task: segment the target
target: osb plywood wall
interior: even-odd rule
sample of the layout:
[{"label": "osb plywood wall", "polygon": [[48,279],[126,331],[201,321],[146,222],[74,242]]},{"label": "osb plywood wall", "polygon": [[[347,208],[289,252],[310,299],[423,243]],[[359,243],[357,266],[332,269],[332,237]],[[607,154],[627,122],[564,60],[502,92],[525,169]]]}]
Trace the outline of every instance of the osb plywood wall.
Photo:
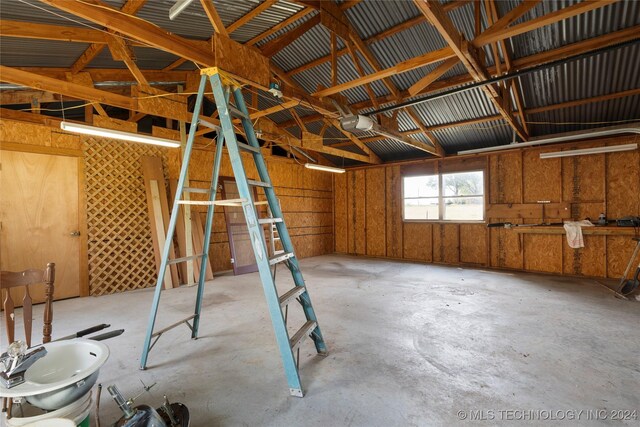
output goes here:
[{"label": "osb plywood wall", "polygon": [[[296,254],[300,258],[325,254],[333,252],[333,208],[332,175],[325,172],[312,171],[290,160],[273,157],[267,157],[266,161],[271,179],[280,202],[288,229],[292,238]],[[210,255],[214,272],[232,268],[230,250],[223,208],[218,206],[214,212],[214,226],[211,242]],[[195,149],[193,153],[190,166],[190,186],[195,187],[208,188],[210,184],[214,152]],[[171,178],[175,179],[179,176],[180,158],[177,151],[171,151],[169,155],[169,173]],[[254,163],[248,155],[242,155],[247,176],[254,179],[258,178]],[[219,175],[233,177],[233,173],[225,151]],[[204,216],[206,209],[196,208]],[[262,198],[263,192],[258,190],[259,198]],[[194,193],[193,198],[197,199],[199,195]]]},{"label": "osb plywood wall", "polygon": [[[83,183],[81,198],[86,200],[81,209],[86,209],[87,247],[81,255],[89,259],[89,285],[81,294],[99,295],[154,285],[156,276],[152,242],[139,157],[146,155],[162,157],[166,176],[178,179],[180,159],[179,150],[168,150],[151,146],[69,134],[61,131],[57,122],[38,124],[0,119],[0,139],[3,149],[79,157],[84,159]],[[298,257],[307,257],[333,252],[333,195],[331,174],[309,170],[289,159],[267,157],[267,163]],[[223,210],[218,208],[215,217],[215,225],[210,252],[214,272],[231,269],[229,246]],[[209,187],[214,152],[195,149],[192,157],[191,186]],[[97,120],[96,125],[129,130],[126,122]],[[233,176],[227,154],[223,153],[222,175]],[[248,177],[256,178],[257,174],[250,161],[245,161]]]},{"label": "osb plywood wall", "polygon": [[[486,204],[490,212],[513,212],[503,217],[489,216],[486,222],[538,223],[542,220],[537,201],[547,200],[558,205],[548,209],[545,221],[556,223],[571,218],[596,220],[602,211],[611,219],[629,215],[640,216],[640,155],[638,151],[540,160],[539,153],[560,150],[558,146],[471,157],[357,169],[335,177],[334,191],[335,203],[335,251],[343,253],[457,265],[461,264],[594,277],[621,277],[635,245],[628,236],[610,235],[585,236],[585,248],[576,250],[568,247],[565,236],[556,234],[520,234],[504,228],[487,228],[486,224],[423,222],[403,222],[401,190],[403,176],[470,170],[485,170]],[[565,144],[561,148],[596,146],[637,142],[634,137],[596,141],[586,144]],[[566,215],[553,214],[566,208]]]}]

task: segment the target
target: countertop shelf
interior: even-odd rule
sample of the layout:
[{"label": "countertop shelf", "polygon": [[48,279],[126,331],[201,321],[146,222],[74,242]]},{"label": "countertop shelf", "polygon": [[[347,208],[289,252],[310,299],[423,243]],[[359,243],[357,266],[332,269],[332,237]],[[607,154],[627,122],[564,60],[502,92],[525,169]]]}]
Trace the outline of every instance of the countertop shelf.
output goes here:
[{"label": "countertop shelf", "polygon": [[[582,229],[583,235],[613,235],[632,236],[636,235],[636,229],[632,227],[602,226],[595,226],[591,227],[583,227]],[[513,227],[512,229],[521,234],[566,234],[564,227],[559,225],[555,226],[551,225],[552,226],[535,226]]]}]

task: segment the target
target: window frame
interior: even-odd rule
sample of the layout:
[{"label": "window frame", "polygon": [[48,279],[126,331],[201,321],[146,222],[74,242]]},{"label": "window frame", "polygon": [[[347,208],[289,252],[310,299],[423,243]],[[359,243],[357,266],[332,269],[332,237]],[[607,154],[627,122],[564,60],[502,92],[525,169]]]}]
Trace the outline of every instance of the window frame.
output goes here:
[{"label": "window frame", "polygon": [[[486,217],[487,209],[487,192],[486,169],[481,168],[477,169],[463,170],[458,170],[447,172],[442,172],[419,174],[403,175],[401,189],[402,213],[402,222],[413,222],[420,223],[425,222],[429,223],[466,224],[485,224],[487,219]],[[444,219],[444,200],[450,198],[481,197],[477,195],[471,196],[444,196],[443,191],[443,175],[447,174],[466,173],[471,172],[481,172],[483,179],[483,192],[481,196],[483,200],[483,220],[458,220]],[[438,199],[438,219],[405,219],[405,210],[404,179],[414,177],[428,177],[430,176],[437,176],[438,180],[438,197],[412,197],[408,199]]]}]

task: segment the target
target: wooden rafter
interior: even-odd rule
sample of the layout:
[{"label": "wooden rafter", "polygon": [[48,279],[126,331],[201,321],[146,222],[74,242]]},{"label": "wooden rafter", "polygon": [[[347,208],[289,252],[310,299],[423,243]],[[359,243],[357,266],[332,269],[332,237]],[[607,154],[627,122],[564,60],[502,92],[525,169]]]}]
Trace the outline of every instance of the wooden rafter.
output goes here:
[{"label": "wooden rafter", "polygon": [[290,25],[294,23],[305,16],[313,12],[315,10],[312,8],[305,8],[293,15],[289,18],[274,26],[255,37],[249,40],[246,44],[251,46],[256,44],[256,43]]},{"label": "wooden rafter", "polygon": [[[92,43],[78,58],[71,67],[71,72],[75,74],[83,70],[104,48],[104,44]],[[147,0],[128,0],[119,11],[123,13],[133,15],[143,7]]]},{"label": "wooden rafter", "polygon": [[109,39],[108,44],[113,56],[114,60],[119,60],[125,63],[125,64],[139,85],[146,88],[149,87],[149,83],[136,64],[133,55],[131,48],[127,44],[125,40],[115,35],[108,35]]},{"label": "wooden rafter", "polygon": [[320,23],[320,15],[317,15],[302,23],[292,30],[287,32],[263,45],[260,50],[264,56],[271,57],[305,33],[315,26]]},{"label": "wooden rafter", "polygon": [[408,93],[413,96],[429,87],[429,85],[435,81],[445,73],[452,68],[458,63],[460,62],[458,58],[454,57],[446,60],[439,64],[436,68],[414,84],[408,89]]},{"label": "wooden rafter", "polygon": [[236,21],[229,25],[228,29],[229,33],[232,33],[268,9],[278,1],[276,0],[266,0],[261,3],[255,8],[250,11],[244,15]]},{"label": "wooden rafter", "polygon": [[[463,64],[475,81],[482,81],[487,80],[490,76],[484,66],[480,63],[478,55],[474,48],[467,43],[448,17],[444,12],[440,3],[434,0],[413,0],[418,8],[436,28]],[[527,141],[528,135],[519,122],[515,120],[511,113],[510,98],[507,94],[490,85],[481,87],[492,102],[498,111],[523,140]]]},{"label": "wooden rafter", "polygon": [[213,0],[200,0],[202,6],[215,32],[223,35],[228,37],[228,33],[213,3]]},{"label": "wooden rafter", "polygon": [[502,40],[537,29],[568,18],[617,2],[618,0],[590,0],[583,1],[537,18],[512,26],[503,26],[504,22],[498,22],[486,30],[476,38],[472,42],[475,47],[479,47],[494,42]]},{"label": "wooden rafter", "polygon": [[[489,23],[496,21],[493,25],[495,25],[502,20],[506,26],[517,19],[537,4],[539,3],[539,0],[530,0],[525,2],[500,18],[499,17],[495,0],[486,0],[489,7],[487,14],[489,18]],[[529,134],[529,130],[525,115],[524,108],[523,94],[518,79],[511,79],[508,84],[515,101],[517,109],[516,113],[520,119],[520,122],[525,132]],[[510,50],[504,39],[499,42],[505,60],[506,70],[508,73],[513,67]],[[500,64],[500,58],[498,57],[496,62],[496,65]],[[498,69],[499,74],[502,71]],[[507,87],[505,81],[505,88]],[[509,17],[505,20],[502,19]]]},{"label": "wooden rafter", "polygon": [[[370,45],[398,33],[417,25],[424,23],[429,24],[423,15],[420,15],[388,29],[380,33],[363,40],[366,45]],[[331,58],[330,54],[325,56],[291,70],[289,74],[294,75],[322,64],[329,62]],[[461,0],[459,1],[451,1],[443,6],[447,12],[454,10],[471,2],[471,0]],[[336,53],[338,57],[348,54],[348,50],[345,48],[340,50]]]},{"label": "wooden rafter", "polygon": [[456,56],[451,48],[446,47],[399,63],[389,68],[375,72],[363,77],[332,87],[314,93],[315,96],[322,97],[331,95],[359,86],[386,78],[390,76],[408,71],[450,58]]},{"label": "wooden rafter", "polygon": [[[581,54],[605,47],[637,39],[640,32],[640,24],[635,26],[578,42],[572,43],[558,48],[513,60],[513,70],[517,71],[537,65],[561,59],[569,55]],[[445,80],[440,80],[435,82],[426,90],[421,91],[419,95],[426,95],[435,91],[452,88],[475,81],[469,74],[455,76]],[[372,101],[363,101],[350,106],[354,109],[360,110],[372,107]],[[378,97],[377,101],[382,104],[395,101],[395,98],[391,96]],[[497,75],[496,66],[486,69],[492,75]],[[408,91],[401,94],[403,98],[409,96]]]}]

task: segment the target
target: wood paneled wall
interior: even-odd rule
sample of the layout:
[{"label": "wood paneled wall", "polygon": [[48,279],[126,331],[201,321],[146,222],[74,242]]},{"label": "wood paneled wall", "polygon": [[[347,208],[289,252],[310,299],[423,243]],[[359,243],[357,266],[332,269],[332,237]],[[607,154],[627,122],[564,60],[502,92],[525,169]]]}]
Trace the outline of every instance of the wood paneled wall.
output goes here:
[{"label": "wood paneled wall", "polygon": [[[333,200],[332,175],[325,172],[310,170],[292,160],[273,156],[266,158],[269,173],[284,214],[285,220],[295,248],[297,256],[301,258],[333,253]],[[210,254],[214,272],[231,269],[231,257],[223,210],[218,206],[214,212],[214,227],[211,242]],[[192,155],[190,171],[190,185],[194,187],[208,188],[210,184],[214,152],[195,149]],[[178,150],[171,150],[168,157],[169,171],[170,177],[175,179],[179,176],[180,158]],[[258,175],[253,162],[249,155],[243,154],[245,169],[249,178],[257,179]],[[221,176],[233,177],[231,166],[225,151],[220,171]],[[195,209],[200,211],[204,218],[205,208],[200,207]],[[263,199],[263,192],[258,190],[259,198]],[[202,195],[195,194],[191,197],[195,199]]]},{"label": "wood paneled wall", "polygon": [[486,222],[539,223],[543,219],[537,201],[546,200],[551,202],[544,221],[556,223],[568,219],[596,219],[602,211],[611,219],[633,214],[640,217],[640,152],[636,151],[540,160],[539,153],[567,149],[638,142],[634,136],[565,145],[533,148],[484,155],[355,169],[334,177],[335,231],[335,252],[434,263],[459,264],[594,277],[620,277],[635,247],[629,236],[585,236],[585,249],[569,249],[564,234],[519,234],[513,229],[487,228],[485,223],[403,222],[402,217],[402,176],[481,169],[485,171],[485,191],[486,207],[492,212],[502,212],[505,217],[489,216]]},{"label": "wood paneled wall", "polygon": [[[105,200],[118,201],[127,209],[132,206],[132,194],[141,195],[144,207],[144,184],[141,178],[139,157],[145,153],[162,157],[171,179],[179,176],[180,155],[179,151],[71,134],[61,131],[56,120],[46,124],[39,124],[0,119],[0,140],[3,149],[79,157],[88,165],[89,179],[85,180],[84,171],[80,180],[86,184],[82,196],[85,215],[100,211],[99,206]],[[334,252],[332,174],[307,169],[290,159],[270,156],[265,159],[299,258]],[[99,247],[94,257],[90,254],[91,275],[85,294],[99,294],[117,292],[155,284],[155,271],[147,210],[140,207],[138,214],[125,215],[121,212],[111,212],[108,227],[94,223],[89,217],[88,232],[83,232],[84,256],[87,257],[87,234],[93,237],[99,225]],[[231,270],[230,252],[223,210],[217,208],[210,254],[214,271]],[[209,188],[214,152],[195,148],[191,165],[191,186]],[[109,124],[98,118],[98,126],[121,128],[132,123],[111,120]],[[227,154],[224,152],[221,175],[233,176]],[[247,155],[245,164],[249,178],[256,178],[257,174]],[[99,275],[94,275],[96,256],[101,256]],[[132,237],[145,244],[134,244],[135,251],[129,248]],[[165,131],[161,136],[174,138],[177,132]],[[135,236],[127,234],[132,228],[139,231]],[[198,143],[203,146],[211,141],[203,140]],[[116,171],[121,180],[113,179]],[[138,264],[141,271],[132,271]],[[90,208],[87,214],[87,196]],[[121,156],[129,156],[125,162]],[[129,237],[123,240],[123,233]]]}]

